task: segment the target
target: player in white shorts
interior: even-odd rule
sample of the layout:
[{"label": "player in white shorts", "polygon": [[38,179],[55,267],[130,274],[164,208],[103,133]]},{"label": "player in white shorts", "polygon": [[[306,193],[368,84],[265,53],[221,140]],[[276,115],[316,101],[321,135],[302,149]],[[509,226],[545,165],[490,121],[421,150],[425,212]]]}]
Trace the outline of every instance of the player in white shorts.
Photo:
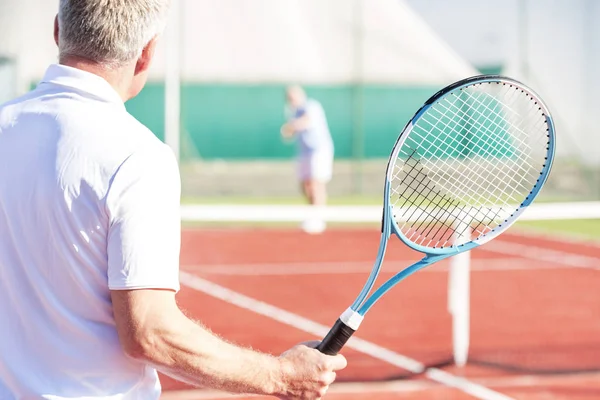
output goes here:
[{"label": "player in white shorts", "polygon": [[301,182],[303,192],[309,203],[314,206],[315,215],[304,222],[303,227],[307,232],[316,233],[322,232],[325,228],[325,222],[318,216],[318,212],[327,203],[327,183],[331,181],[334,155],[334,147],[324,110],[318,101],[308,98],[304,90],[298,86],[292,86],[287,89],[286,123],[281,128],[281,135],[287,139],[294,138],[297,144],[298,156],[298,177]]}]

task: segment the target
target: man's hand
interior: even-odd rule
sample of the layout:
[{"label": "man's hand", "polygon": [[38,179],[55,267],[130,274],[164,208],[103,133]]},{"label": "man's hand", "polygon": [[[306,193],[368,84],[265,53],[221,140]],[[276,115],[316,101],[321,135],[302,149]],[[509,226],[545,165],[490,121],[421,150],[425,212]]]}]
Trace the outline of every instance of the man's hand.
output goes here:
[{"label": "man's hand", "polygon": [[347,361],[342,355],[330,356],[323,354],[314,348],[320,342],[311,342],[302,344],[296,346],[282,354],[279,358],[282,366],[282,373],[283,387],[281,393],[277,393],[280,399],[287,399],[317,400],[322,398],[328,389],[330,384],[333,383],[336,377],[336,371],[340,370],[346,367]]},{"label": "man's hand", "polygon": [[283,125],[280,130],[281,135],[284,139],[288,139],[292,138],[295,132],[294,126],[291,123],[287,123]]}]

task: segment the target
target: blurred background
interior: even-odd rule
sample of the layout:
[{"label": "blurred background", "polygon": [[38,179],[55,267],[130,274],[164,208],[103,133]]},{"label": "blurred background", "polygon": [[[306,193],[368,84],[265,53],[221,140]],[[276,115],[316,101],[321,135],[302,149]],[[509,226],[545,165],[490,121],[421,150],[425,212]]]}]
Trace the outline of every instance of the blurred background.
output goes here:
[{"label": "blurred background", "polygon": [[[300,201],[293,163],[294,147],[280,140],[279,129],[284,120],[284,89],[290,82],[305,85],[309,96],[319,100],[325,109],[335,144],[336,163],[330,189],[334,201],[379,203],[384,165],[396,136],[421,103],[438,89],[456,80],[480,73],[500,73],[524,81],[546,100],[557,122],[559,159],[543,195],[548,200],[588,200],[600,197],[600,136],[593,117],[598,109],[600,53],[600,4],[592,0],[456,0],[449,2],[442,0],[251,0],[179,0],[152,70],[151,82],[138,97],[126,103],[129,111],[180,154],[185,201],[228,197],[241,199],[274,198]],[[49,63],[56,61],[56,51],[51,34],[57,0],[1,0],[0,11],[0,101],[34,87]]]},{"label": "blurred background", "polygon": [[[176,0],[146,88],[126,104],[127,110],[173,148],[180,161],[184,227],[181,270],[329,325],[353,298],[364,281],[375,255],[379,236],[384,170],[394,142],[409,119],[428,97],[454,81],[482,73],[502,74],[524,82],[544,99],[556,120],[557,156],[551,175],[535,205],[514,229],[454,266],[471,269],[470,302],[459,306],[470,320],[451,320],[446,311],[449,264],[442,264],[441,274],[417,274],[374,310],[360,336],[433,366],[452,366],[453,337],[471,335],[468,369],[459,374],[475,379],[524,374],[531,376],[573,376],[600,371],[599,279],[600,245],[600,128],[594,116],[600,112],[600,1],[587,0]],[[279,136],[284,119],[285,87],[299,83],[325,110],[335,147],[333,178],[329,186],[332,229],[319,236],[304,235],[288,226],[302,221],[302,198],[295,172],[295,148]],[[0,103],[34,87],[57,56],[52,31],[59,0],[0,0]],[[216,331],[241,343],[272,352],[284,350],[297,335],[288,332],[275,339],[261,327],[274,323],[251,319],[209,297],[216,297],[184,276],[181,302]],[[387,380],[406,377],[405,371],[350,351],[350,369],[339,376],[342,381]],[[417,257],[395,242],[385,276]],[[564,397],[527,397],[512,385],[514,398],[557,399],[600,398],[600,388],[583,393],[561,388]],[[332,274],[337,283],[344,279],[344,289],[332,288],[331,280],[312,275]],[[555,393],[546,380],[543,393]],[[301,301],[289,300],[302,294],[309,296]],[[181,388],[167,380],[166,388]],[[350,272],[334,266],[349,266]]]}]

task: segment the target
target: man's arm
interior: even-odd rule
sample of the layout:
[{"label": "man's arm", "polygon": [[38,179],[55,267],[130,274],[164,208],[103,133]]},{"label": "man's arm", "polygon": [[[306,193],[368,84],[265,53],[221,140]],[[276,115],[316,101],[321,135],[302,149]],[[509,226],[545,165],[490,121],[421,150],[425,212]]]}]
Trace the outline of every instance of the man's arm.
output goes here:
[{"label": "man's arm", "polygon": [[308,112],[303,115],[302,116],[297,118],[292,121],[292,126],[295,131],[302,131],[308,129],[311,125],[311,120],[309,116]]},{"label": "man's arm", "polygon": [[293,137],[297,133],[303,131],[307,129],[311,126],[311,122],[310,118],[307,113],[302,116],[294,119],[284,124],[281,129],[282,136],[285,138],[289,138]]},{"label": "man's arm", "polygon": [[219,338],[186,317],[176,305],[175,293],[179,288],[180,213],[180,181],[178,165],[170,149],[162,145],[143,147],[126,159],[115,174],[106,201],[106,211],[110,219],[107,248],[108,258],[108,283],[111,294],[117,331],[124,351],[132,357],[154,366],[162,372],[192,384],[233,392],[271,394],[284,398],[305,399],[318,399],[335,377],[334,371],[345,367],[345,360],[342,356],[330,357],[305,346],[298,346],[278,358],[235,346]]},{"label": "man's arm", "polygon": [[178,308],[173,290],[112,290],[111,294],[119,338],[126,353],[133,358],[149,363],[165,374],[194,385],[208,387],[229,392],[271,395],[286,398],[319,399],[335,378],[335,371],[346,367],[346,360],[340,355],[333,357],[324,355],[316,350],[303,345],[297,346],[279,357],[275,357],[233,345],[219,338],[200,325],[187,318]]},{"label": "man's arm", "polygon": [[284,113],[285,117],[288,121],[281,126],[280,133],[284,139],[290,139],[294,137],[297,133],[303,131],[307,129],[311,126],[311,120],[309,116],[308,110],[301,116],[292,118],[293,112],[286,106]]}]

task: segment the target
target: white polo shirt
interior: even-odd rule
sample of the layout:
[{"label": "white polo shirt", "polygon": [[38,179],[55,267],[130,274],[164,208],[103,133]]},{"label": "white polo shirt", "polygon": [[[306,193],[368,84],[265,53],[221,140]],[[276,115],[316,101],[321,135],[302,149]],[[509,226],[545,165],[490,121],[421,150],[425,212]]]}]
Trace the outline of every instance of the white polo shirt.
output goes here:
[{"label": "white polo shirt", "polygon": [[125,356],[118,340],[110,297],[110,289],[161,288],[179,290],[178,269],[180,242],[180,178],[177,163],[171,150],[128,113],[118,95],[105,80],[93,74],[60,65],[51,65],[37,88],[25,96],[0,106],[0,400],[25,399],[131,399],[150,400],[159,398],[160,386],[155,369]]}]

